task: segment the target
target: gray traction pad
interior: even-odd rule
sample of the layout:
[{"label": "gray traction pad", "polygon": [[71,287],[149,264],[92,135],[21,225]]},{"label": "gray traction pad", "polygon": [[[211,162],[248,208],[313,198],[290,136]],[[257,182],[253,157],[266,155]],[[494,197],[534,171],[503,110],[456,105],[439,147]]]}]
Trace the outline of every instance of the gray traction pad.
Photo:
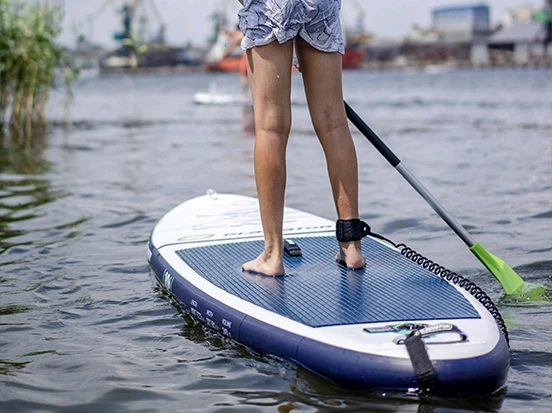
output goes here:
[{"label": "gray traction pad", "polygon": [[177,251],[178,255],[196,272],[216,286],[242,299],[298,322],[313,327],[380,322],[474,318],[481,318],[469,301],[449,283],[395,251],[370,238],[362,239],[362,249],[367,258],[367,267],[362,270],[348,270],[333,261],[338,245],[333,236],[292,238],[302,249],[303,257],[285,257],[286,277],[269,277],[242,272],[241,264],[254,258],[262,251],[263,241],[251,241],[191,248]]}]

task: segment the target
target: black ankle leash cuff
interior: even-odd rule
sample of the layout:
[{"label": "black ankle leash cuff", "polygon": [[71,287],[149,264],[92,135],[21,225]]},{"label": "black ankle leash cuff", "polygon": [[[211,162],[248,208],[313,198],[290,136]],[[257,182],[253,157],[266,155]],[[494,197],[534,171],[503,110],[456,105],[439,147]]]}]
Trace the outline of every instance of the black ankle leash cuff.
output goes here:
[{"label": "black ankle leash cuff", "polygon": [[365,222],[359,219],[355,219],[345,220],[338,219],[336,223],[336,237],[338,241],[343,242],[356,241],[360,240],[364,237],[371,233],[371,229],[369,225]]}]

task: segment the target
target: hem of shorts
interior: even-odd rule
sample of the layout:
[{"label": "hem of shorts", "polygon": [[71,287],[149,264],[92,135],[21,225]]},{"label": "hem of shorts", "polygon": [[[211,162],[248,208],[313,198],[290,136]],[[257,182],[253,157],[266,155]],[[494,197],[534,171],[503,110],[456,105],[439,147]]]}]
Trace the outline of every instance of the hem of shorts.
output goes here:
[{"label": "hem of shorts", "polygon": [[320,51],[328,53],[336,52],[342,54],[340,55],[344,55],[344,48],[342,49],[337,49],[335,50],[331,48],[323,48],[311,43],[308,39],[303,36],[302,35],[300,31],[298,34],[298,36],[299,36],[310,45],[314,48]]},{"label": "hem of shorts", "polygon": [[323,48],[311,43],[308,39],[301,35],[301,33],[296,34],[298,35],[286,37],[280,39],[275,35],[271,36],[270,38],[264,39],[260,41],[255,41],[250,38],[244,37],[249,40],[253,43],[246,47],[240,46],[245,53],[249,49],[259,46],[264,46],[276,41],[280,44],[285,43],[300,36],[304,40],[317,50],[328,53],[336,52],[342,55],[345,53],[344,48],[335,50],[331,48]]}]

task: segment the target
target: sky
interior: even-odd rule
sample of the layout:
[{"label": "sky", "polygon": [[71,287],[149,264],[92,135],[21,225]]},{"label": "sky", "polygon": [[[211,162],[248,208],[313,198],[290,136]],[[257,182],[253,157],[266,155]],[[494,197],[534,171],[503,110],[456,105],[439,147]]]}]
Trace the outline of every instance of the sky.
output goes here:
[{"label": "sky", "polygon": [[[427,27],[431,21],[431,10],[436,7],[448,5],[487,4],[491,9],[491,19],[493,23],[499,23],[506,9],[527,5],[543,6],[545,0],[488,0],[484,1],[456,0],[342,0],[342,21],[344,26],[353,27],[360,12],[364,14],[364,24],[366,29],[380,37],[403,37],[414,23]],[[208,15],[219,9],[225,8],[230,25],[237,24],[237,12],[240,6],[237,0],[141,0],[147,6],[150,1],[154,2],[167,28],[166,37],[169,43],[175,45],[183,45],[190,42],[198,46],[204,46],[213,31],[213,24]],[[60,40],[68,46],[74,45],[78,34],[82,34],[93,42],[109,48],[115,47],[116,43],[112,38],[114,32],[120,30],[121,20],[118,10],[125,0],[57,0],[64,4],[65,14],[63,29]],[[152,32],[159,25],[150,10]]]}]

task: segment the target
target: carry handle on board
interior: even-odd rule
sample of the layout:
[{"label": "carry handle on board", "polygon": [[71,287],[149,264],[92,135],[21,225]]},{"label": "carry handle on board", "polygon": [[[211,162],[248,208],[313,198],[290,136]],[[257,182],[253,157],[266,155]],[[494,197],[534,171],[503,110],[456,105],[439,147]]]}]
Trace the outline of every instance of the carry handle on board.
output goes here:
[{"label": "carry handle on board", "polygon": [[443,207],[413,174],[402,164],[400,160],[391,150],[360,117],[345,101],[344,103],[347,117],[385,158],[429,204],[434,210],[464,242],[468,246],[470,250],[485,266],[499,282],[507,295],[515,295],[522,296],[527,299],[542,299],[546,297],[546,288],[542,286],[532,286],[531,290],[527,289],[524,280],[507,264],[499,258],[486,251],[481,244],[475,241],[465,228]]}]

